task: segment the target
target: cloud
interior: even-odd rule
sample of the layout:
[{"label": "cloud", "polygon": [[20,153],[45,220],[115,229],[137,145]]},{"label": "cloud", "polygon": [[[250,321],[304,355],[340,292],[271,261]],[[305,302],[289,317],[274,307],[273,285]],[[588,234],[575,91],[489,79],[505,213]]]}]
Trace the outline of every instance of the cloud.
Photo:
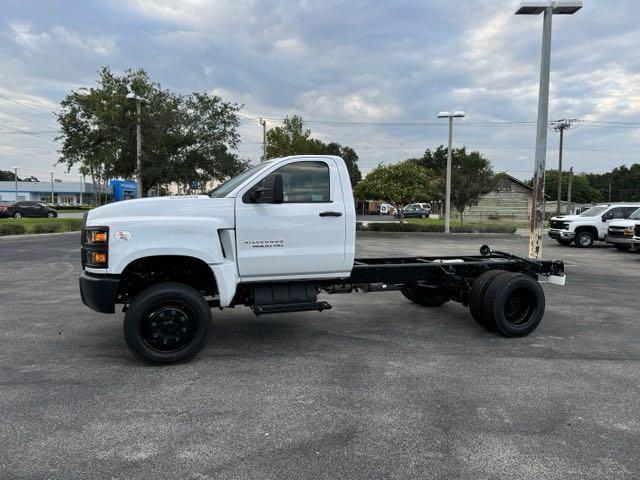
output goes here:
[{"label": "cloud", "polygon": [[[241,155],[259,159],[262,131],[255,118],[299,114],[308,119],[356,122],[438,122],[434,116],[441,110],[464,109],[468,117],[455,125],[454,143],[487,152],[497,169],[508,169],[525,178],[532,167],[535,125],[471,126],[476,121],[530,121],[536,119],[542,17],[512,15],[518,2],[466,1],[463,10],[459,2],[407,0],[393,2],[328,0],[321,2],[278,0],[263,2],[256,0],[110,0],[103,2],[70,1],[64,9],[43,8],[49,3],[7,0],[0,31],[0,94],[31,106],[25,106],[0,99],[3,124],[15,129],[35,131],[56,128],[51,112],[70,89],[94,83],[99,66],[107,64],[116,71],[142,67],[164,86],[179,92],[216,91],[229,100],[244,104]],[[614,9],[605,2],[588,2],[577,15],[554,17],[553,31],[550,118],[576,117],[588,120],[640,122],[640,56],[636,55],[638,3],[632,0],[618,0]],[[310,128],[319,137],[356,147],[365,171],[380,162],[397,161],[446,142],[446,124],[419,126],[333,125],[311,123]],[[640,130],[584,125],[567,132],[565,158],[577,171],[604,170],[637,160]],[[0,129],[4,149],[0,151],[0,169],[21,161],[46,172],[55,161],[57,148],[47,135],[8,134]],[[558,137],[549,133],[549,163],[553,162]]]}]

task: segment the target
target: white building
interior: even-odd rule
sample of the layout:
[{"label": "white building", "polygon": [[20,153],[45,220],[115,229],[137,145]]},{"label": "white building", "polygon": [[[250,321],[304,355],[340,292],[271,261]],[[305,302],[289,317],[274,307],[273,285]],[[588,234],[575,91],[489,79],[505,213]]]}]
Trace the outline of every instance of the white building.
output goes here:
[{"label": "white building", "polygon": [[46,203],[52,203],[58,205],[79,205],[82,191],[82,202],[86,204],[93,202],[93,185],[90,183],[72,182],[53,182],[53,202],[51,201],[52,191],[52,184],[49,182],[17,181],[17,199],[16,196],[16,185],[14,181],[0,181],[0,203],[19,201],[36,201]]}]

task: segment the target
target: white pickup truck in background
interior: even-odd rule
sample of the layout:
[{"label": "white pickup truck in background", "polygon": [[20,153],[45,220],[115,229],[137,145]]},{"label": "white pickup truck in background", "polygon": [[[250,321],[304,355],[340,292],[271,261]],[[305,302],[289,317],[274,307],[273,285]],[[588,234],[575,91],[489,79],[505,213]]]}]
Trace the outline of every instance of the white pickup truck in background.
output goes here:
[{"label": "white pickup truck in background", "polygon": [[474,318],[487,328],[512,338],[527,335],[541,323],[546,298],[536,278],[546,275],[551,283],[564,284],[563,262],[525,259],[483,246],[480,256],[377,258],[355,259],[355,207],[348,172],[342,158],[331,156],[292,156],[262,162],[216,188],[207,196],[160,197],[119,202],[96,208],[85,216],[82,233],[80,292],[84,304],[101,313],[115,313],[115,304],[123,304],[125,338],[130,351],[153,363],[174,363],[190,358],[203,348],[208,338],[212,307],[225,308],[246,304],[256,315],[330,309],[331,304],[317,299],[319,291],[331,294],[364,291],[400,290],[410,301],[433,308],[452,300],[468,305]]}]

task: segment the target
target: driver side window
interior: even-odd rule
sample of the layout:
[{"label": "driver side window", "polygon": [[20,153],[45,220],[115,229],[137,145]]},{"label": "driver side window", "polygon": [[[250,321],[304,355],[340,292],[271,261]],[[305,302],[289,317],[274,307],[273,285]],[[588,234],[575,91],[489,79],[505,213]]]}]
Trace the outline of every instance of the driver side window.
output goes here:
[{"label": "driver side window", "polygon": [[[282,166],[271,174],[280,174],[282,177],[283,191],[283,203],[321,203],[330,202],[330,174],[328,165],[324,162],[320,161],[301,161]],[[255,185],[252,189],[259,188],[264,186],[264,179]]]}]

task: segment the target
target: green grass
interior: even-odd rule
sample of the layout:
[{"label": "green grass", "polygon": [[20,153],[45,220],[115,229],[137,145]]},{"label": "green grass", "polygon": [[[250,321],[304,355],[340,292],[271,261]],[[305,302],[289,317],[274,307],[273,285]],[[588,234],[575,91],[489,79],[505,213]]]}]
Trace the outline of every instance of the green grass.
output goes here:
[{"label": "green grass", "polygon": [[24,233],[50,233],[76,231],[81,229],[82,219],[64,218],[56,218],[52,219],[44,218],[29,218],[17,219],[9,218],[7,219],[0,219],[0,236],[5,235],[12,235]]}]

